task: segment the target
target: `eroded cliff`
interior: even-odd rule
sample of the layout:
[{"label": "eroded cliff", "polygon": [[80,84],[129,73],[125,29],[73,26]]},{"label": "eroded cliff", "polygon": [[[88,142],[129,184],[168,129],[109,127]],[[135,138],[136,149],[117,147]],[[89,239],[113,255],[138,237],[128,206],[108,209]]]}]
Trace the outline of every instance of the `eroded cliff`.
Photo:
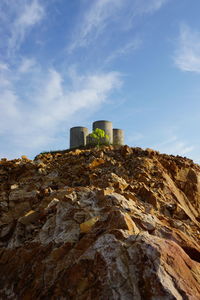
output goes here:
[{"label": "eroded cliff", "polygon": [[189,159],[165,155],[149,149],[123,147],[107,147],[100,149],[76,150],[66,153],[48,154],[40,155],[33,161],[25,158],[9,161],[3,158],[0,162],[0,299],[107,299],[157,299],[189,299],[196,300],[200,299],[200,250],[199,243],[200,231],[199,227],[200,197],[200,166],[196,165]]}]

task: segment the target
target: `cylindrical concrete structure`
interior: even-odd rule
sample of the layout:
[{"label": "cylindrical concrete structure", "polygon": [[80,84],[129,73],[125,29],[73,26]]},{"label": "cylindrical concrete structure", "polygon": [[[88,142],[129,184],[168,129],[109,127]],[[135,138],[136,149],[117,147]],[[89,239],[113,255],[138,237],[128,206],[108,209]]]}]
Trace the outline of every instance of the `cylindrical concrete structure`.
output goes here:
[{"label": "cylindrical concrete structure", "polygon": [[101,120],[93,122],[93,130],[97,129],[98,128],[104,130],[105,132],[109,137],[109,143],[112,144],[113,142],[113,129],[112,122],[104,120]]},{"label": "cylindrical concrete structure", "polygon": [[70,148],[76,148],[80,146],[85,146],[86,144],[86,138],[89,132],[88,133],[88,128],[77,126],[79,127],[72,127],[70,130]]},{"label": "cylindrical concrete structure", "polygon": [[124,131],[122,129],[118,129],[114,128],[113,131],[113,145],[124,145]]}]

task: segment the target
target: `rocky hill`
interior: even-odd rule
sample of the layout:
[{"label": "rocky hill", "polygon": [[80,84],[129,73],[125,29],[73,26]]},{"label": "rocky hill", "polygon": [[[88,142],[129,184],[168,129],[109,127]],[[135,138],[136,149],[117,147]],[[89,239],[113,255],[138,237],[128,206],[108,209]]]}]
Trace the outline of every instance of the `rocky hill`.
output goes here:
[{"label": "rocky hill", "polygon": [[200,167],[187,158],[164,155],[150,149],[130,148],[126,146],[116,148],[110,147],[99,149],[73,150],[67,153],[49,153],[37,156],[33,161],[26,158],[11,160],[1,159],[0,164],[0,299],[49,299],[107,300],[114,299],[127,300],[137,299],[146,300],[150,299],[157,300],[183,299],[200,300],[200,231],[199,227],[200,215]]}]

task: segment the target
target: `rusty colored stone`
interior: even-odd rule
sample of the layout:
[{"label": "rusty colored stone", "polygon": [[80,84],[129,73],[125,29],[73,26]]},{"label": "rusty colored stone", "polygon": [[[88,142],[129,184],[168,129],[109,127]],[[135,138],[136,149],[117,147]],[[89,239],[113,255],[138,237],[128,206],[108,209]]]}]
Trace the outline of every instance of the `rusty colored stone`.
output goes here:
[{"label": "rusty colored stone", "polygon": [[0,299],[22,300],[47,299],[75,300],[112,299],[178,299],[200,300],[200,231],[199,227],[200,203],[200,166],[185,158],[166,155],[150,149],[108,146],[100,149],[75,150],[66,152],[40,154],[32,161],[25,158],[14,160],[0,159]]}]

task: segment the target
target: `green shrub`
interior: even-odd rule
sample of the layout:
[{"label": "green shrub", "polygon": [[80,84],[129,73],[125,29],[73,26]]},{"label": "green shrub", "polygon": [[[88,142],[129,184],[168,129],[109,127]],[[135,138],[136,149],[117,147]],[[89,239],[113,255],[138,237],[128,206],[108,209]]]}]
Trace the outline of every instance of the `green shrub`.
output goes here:
[{"label": "green shrub", "polygon": [[95,146],[100,147],[102,145],[109,145],[110,143],[110,139],[108,135],[106,134],[104,130],[97,128],[92,132],[92,133],[88,135],[88,144],[93,145],[97,145]]}]

